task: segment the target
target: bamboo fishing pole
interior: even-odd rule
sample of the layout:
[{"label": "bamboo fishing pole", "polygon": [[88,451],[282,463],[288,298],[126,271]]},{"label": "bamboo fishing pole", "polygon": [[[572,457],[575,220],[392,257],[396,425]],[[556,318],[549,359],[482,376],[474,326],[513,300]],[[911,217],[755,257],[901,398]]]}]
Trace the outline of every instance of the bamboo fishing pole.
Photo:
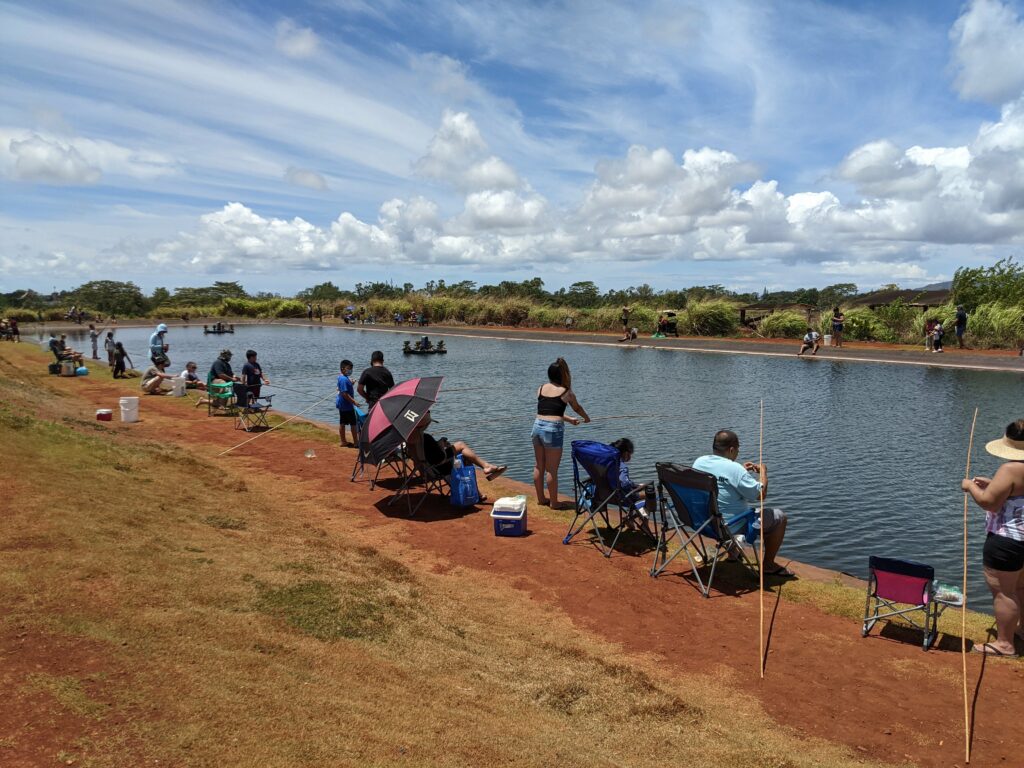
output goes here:
[{"label": "bamboo fishing pole", "polygon": [[[762,483],[759,495],[759,516],[760,534],[758,538],[758,544],[759,580],[760,584],[759,595],[759,667],[760,679],[764,678],[765,657],[764,648],[764,487]],[[763,465],[764,406],[763,398],[760,402],[759,466],[759,474]]]},{"label": "bamboo fishing pole", "polygon": [[307,408],[292,416],[280,423],[272,427],[265,432],[262,432],[243,442],[217,454],[218,457],[222,456],[255,440],[271,432],[297,418],[328,399],[336,395],[331,393]]},{"label": "bamboo fishing pole", "polygon": [[[968,493],[964,490],[963,509],[963,567],[962,582],[963,596],[961,610],[961,643],[962,665],[962,681],[964,712],[965,750],[965,761],[969,764],[971,747],[970,734],[970,715],[967,678],[966,623],[967,595],[968,541]],[[978,410],[976,406],[974,413],[971,426],[965,473],[965,480],[970,480],[970,470],[973,441]]]}]

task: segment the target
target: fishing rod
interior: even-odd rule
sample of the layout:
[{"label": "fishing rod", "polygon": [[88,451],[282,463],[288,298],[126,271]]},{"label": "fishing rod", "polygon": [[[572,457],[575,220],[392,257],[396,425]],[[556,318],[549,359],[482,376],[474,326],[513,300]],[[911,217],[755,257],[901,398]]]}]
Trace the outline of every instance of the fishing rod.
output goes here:
[{"label": "fishing rod", "polygon": [[[632,419],[637,420],[655,418],[669,418],[669,415],[659,414],[643,414],[639,415],[625,414],[626,415],[601,416],[592,418],[589,423],[627,419]],[[461,428],[501,422],[513,421],[528,418],[522,415],[517,416],[505,417],[483,420],[454,425]]]},{"label": "fishing rod", "polygon": [[[764,679],[765,657],[764,630],[764,511],[764,485],[760,482],[759,499],[759,515],[758,558],[760,587],[759,592],[759,668],[760,678]],[[764,402],[762,397],[760,404],[759,460],[759,471],[763,468]]]},{"label": "fishing rod", "polygon": [[[967,670],[966,631],[968,557],[968,493],[964,490],[963,511],[963,592],[961,611],[961,644],[962,666],[962,681],[964,710],[965,762],[970,763],[971,742],[970,737],[970,712],[968,696]],[[974,434],[978,411],[976,406],[974,413],[971,426],[965,473],[965,480],[970,480],[970,468]]]},{"label": "fishing rod", "polygon": [[253,437],[227,449],[218,454],[217,457],[223,456],[281,427],[302,415],[311,410],[321,403],[334,396],[333,392],[305,409],[274,426],[265,432],[261,432]]}]

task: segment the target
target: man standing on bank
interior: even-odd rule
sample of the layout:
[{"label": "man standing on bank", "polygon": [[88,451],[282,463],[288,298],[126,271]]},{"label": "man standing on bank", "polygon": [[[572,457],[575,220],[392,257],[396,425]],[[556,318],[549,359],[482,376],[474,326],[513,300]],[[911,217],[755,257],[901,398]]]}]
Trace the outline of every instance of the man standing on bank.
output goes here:
[{"label": "man standing on bank", "polygon": [[376,350],[371,355],[371,366],[363,371],[358,382],[357,389],[358,395],[366,400],[368,409],[372,409],[378,400],[392,388],[395,384],[392,374],[384,365],[384,356],[382,351]]},{"label": "man standing on bank", "polygon": [[957,305],[956,309],[955,322],[954,328],[958,344],[958,348],[962,349],[965,347],[963,338],[966,330],[968,317],[963,305]]},{"label": "man standing on bank", "polygon": [[[693,468],[716,476],[718,483],[718,507],[724,519],[728,520],[738,515],[746,514],[751,528],[756,531],[760,525],[759,513],[751,505],[767,495],[767,465],[748,462],[741,464],[737,461],[739,450],[739,439],[735,432],[722,430],[715,435],[713,443],[713,454],[699,457],[693,464]],[[782,510],[764,507],[764,561],[762,565],[765,575],[780,578],[792,578],[796,575],[784,566],[776,562],[776,557],[783,541],[788,520]]]}]

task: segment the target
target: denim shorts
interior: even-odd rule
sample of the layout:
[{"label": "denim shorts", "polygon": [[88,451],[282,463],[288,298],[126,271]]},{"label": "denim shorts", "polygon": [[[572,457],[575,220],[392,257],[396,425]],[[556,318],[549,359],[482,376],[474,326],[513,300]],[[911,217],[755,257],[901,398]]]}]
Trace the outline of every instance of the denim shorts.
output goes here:
[{"label": "denim shorts", "polygon": [[539,440],[542,445],[546,448],[562,448],[564,435],[564,421],[552,421],[539,418],[535,420],[531,436],[534,439]]}]

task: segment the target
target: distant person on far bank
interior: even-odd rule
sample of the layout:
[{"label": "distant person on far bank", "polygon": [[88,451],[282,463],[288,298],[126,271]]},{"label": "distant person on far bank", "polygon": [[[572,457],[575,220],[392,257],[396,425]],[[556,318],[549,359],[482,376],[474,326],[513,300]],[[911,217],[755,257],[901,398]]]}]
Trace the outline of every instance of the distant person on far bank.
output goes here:
[{"label": "distant person on far bank", "polygon": [[390,390],[395,384],[392,374],[384,365],[384,353],[378,349],[371,354],[371,365],[363,371],[359,379],[357,389],[358,395],[366,400],[368,409],[372,408],[380,398]]},{"label": "distant person on far bank", "polygon": [[815,356],[820,347],[820,334],[812,328],[808,326],[807,332],[804,336],[798,356],[802,356],[806,351],[811,350],[811,354]]},{"label": "distant person on far bank", "polygon": [[628,337],[630,326],[630,322],[631,308],[627,306],[623,306],[621,311],[620,322],[622,326],[624,337]]},{"label": "distant person on far bank", "polygon": [[925,351],[933,351],[933,335],[936,322],[933,318],[928,318],[925,323],[924,329],[925,337]]},{"label": "distant person on far bank", "polygon": [[845,316],[840,307],[834,307],[832,318],[832,345],[836,347],[842,347],[843,334],[845,323]]},{"label": "distant person on far bank", "polygon": [[932,335],[933,343],[933,352],[938,353],[943,353],[943,345],[944,329],[941,320],[937,320],[933,329]]},{"label": "distant person on far bank", "polygon": [[954,329],[957,338],[958,348],[963,349],[965,347],[963,338],[967,327],[968,316],[963,305],[957,305],[956,310]]}]

